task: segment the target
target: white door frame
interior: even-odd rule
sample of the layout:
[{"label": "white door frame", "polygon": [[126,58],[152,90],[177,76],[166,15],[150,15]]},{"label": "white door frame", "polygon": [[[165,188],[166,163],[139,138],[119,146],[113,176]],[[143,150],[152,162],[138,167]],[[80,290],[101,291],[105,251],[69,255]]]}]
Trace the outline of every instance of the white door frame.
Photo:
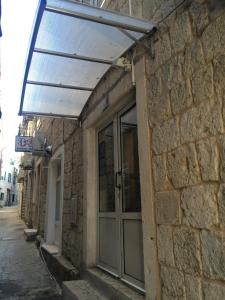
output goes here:
[{"label": "white door frame", "polygon": [[46,243],[49,244],[55,244],[55,217],[56,201],[55,203],[56,195],[56,186],[55,188],[56,176],[55,167],[58,160],[59,162],[60,159],[61,165],[61,183],[60,206],[59,234],[58,238],[59,244],[55,246],[59,247],[58,248],[58,253],[60,256],[62,249],[62,225],[63,205],[63,201],[64,179],[64,145],[62,145],[54,154],[50,160],[48,166],[48,172],[47,195],[47,199],[46,222]]},{"label": "white door frame", "polygon": [[[120,190],[115,187],[115,210],[112,212],[101,212],[99,209],[99,170],[97,171],[98,183],[98,195],[97,199],[98,205],[98,219],[97,224],[98,228],[97,233],[97,266],[103,269],[124,281],[132,285],[140,290],[144,291],[144,285],[142,281],[134,278],[125,273],[125,268],[124,264],[125,260],[125,254],[123,250],[124,246],[124,238],[125,233],[123,230],[122,223],[126,220],[131,220],[142,221],[141,211],[129,212],[124,212],[122,208],[122,185]],[[115,246],[114,251],[114,258],[116,254],[117,260],[117,270],[101,261],[100,260],[100,252],[99,245],[100,239],[99,234],[100,226],[99,221],[102,219],[109,219],[114,220],[117,232],[118,242]],[[115,175],[118,171],[122,171],[121,161],[122,157],[121,138],[121,129],[120,118],[129,111],[134,108],[136,109],[136,103],[132,95],[128,104],[124,105],[124,107],[117,112],[105,123],[96,131],[97,138],[96,143],[99,144],[98,136],[100,132],[104,131],[108,126],[112,125],[113,127],[114,160],[114,165],[113,174]],[[99,163],[99,158],[97,154],[97,160]],[[142,238],[142,233],[140,235]]]},{"label": "white door frame", "polygon": [[[148,121],[148,104],[149,98],[147,90],[147,73],[146,65],[149,64],[145,55],[135,63],[134,70],[136,81],[136,98],[138,129],[138,144],[140,160],[139,161],[141,189],[142,211],[143,241],[146,300],[155,299],[160,299],[159,268],[156,243],[156,227],[154,207],[154,201],[151,154],[151,131]],[[109,96],[109,108],[103,112],[102,105],[98,105],[88,116],[83,124],[83,152],[84,174],[84,212],[83,210],[84,218],[83,255],[84,265],[88,268],[96,265],[97,261],[97,203],[98,199],[97,186],[97,162],[96,131],[107,118],[115,112],[122,108],[126,103],[124,102],[125,96],[128,92],[129,87],[132,88],[132,81],[124,77],[117,85]],[[123,89],[126,85],[126,90]]]}]

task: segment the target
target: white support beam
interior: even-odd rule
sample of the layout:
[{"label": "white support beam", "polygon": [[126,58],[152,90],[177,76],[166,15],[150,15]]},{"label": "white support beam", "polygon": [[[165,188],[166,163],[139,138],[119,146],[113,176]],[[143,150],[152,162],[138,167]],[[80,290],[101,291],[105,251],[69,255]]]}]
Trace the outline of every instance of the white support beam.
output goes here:
[{"label": "white support beam", "polygon": [[84,87],[76,86],[66,85],[62,84],[58,84],[45,82],[33,81],[27,80],[27,84],[42,86],[54,87],[58,88],[71,89],[85,91],[93,91],[93,88]]}]

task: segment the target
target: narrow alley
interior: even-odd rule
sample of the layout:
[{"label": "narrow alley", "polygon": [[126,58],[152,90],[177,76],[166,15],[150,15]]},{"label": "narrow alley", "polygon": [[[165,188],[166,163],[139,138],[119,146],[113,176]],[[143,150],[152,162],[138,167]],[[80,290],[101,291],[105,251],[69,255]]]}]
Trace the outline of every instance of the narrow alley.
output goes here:
[{"label": "narrow alley", "polygon": [[0,0],[0,300],[185,300],[225,300],[225,0]]},{"label": "narrow alley", "polygon": [[39,254],[34,242],[26,242],[23,234],[23,230],[25,227],[24,223],[19,219],[17,208],[7,207],[0,209],[0,289],[0,299],[9,300],[15,300],[20,299],[29,300],[33,299],[38,300],[60,300],[59,289],[56,285],[55,281],[51,278]]}]

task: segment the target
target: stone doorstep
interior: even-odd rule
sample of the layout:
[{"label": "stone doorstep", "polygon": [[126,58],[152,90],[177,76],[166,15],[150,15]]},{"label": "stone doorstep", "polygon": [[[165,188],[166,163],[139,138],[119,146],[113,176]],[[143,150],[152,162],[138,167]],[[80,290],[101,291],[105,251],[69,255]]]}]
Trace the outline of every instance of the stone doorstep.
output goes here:
[{"label": "stone doorstep", "polygon": [[58,250],[57,246],[44,243],[40,246],[40,248],[41,254],[45,261],[51,274],[56,278],[57,282],[61,285],[63,281],[75,280],[78,279],[79,275],[79,271],[64,257],[60,255],[58,255]]},{"label": "stone doorstep", "polygon": [[77,280],[75,281],[69,281],[63,282],[62,289],[62,294],[63,300],[106,300],[109,298],[107,298],[93,287],[91,285],[88,281],[84,280]]},{"label": "stone doorstep", "polygon": [[45,243],[41,245],[41,249],[45,250],[51,255],[57,255],[59,252],[58,247],[56,245],[52,244],[45,244]]},{"label": "stone doorstep", "polygon": [[107,299],[130,300],[144,300],[144,296],[135,290],[124,283],[103,271],[97,268],[89,269],[82,274],[82,280],[71,281],[67,282],[63,282],[62,289],[63,300],[79,300],[94,299],[92,300],[101,299]]},{"label": "stone doorstep", "polygon": [[36,238],[38,232],[37,229],[31,229],[27,228],[25,229],[24,230],[24,234],[26,241],[34,241]]}]

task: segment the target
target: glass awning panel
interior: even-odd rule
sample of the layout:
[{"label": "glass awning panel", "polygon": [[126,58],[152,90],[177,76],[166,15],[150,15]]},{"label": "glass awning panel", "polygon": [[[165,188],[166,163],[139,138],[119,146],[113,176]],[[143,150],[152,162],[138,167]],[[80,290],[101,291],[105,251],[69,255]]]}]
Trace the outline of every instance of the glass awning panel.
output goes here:
[{"label": "glass awning panel", "polygon": [[38,7],[37,14],[32,36],[25,74],[19,114],[23,115],[30,114],[72,117],[78,117],[92,92],[103,76],[108,71],[110,67],[115,66],[117,59],[137,41],[150,32],[156,27],[153,23],[78,3],[73,1],[51,0],[41,0]]}]

